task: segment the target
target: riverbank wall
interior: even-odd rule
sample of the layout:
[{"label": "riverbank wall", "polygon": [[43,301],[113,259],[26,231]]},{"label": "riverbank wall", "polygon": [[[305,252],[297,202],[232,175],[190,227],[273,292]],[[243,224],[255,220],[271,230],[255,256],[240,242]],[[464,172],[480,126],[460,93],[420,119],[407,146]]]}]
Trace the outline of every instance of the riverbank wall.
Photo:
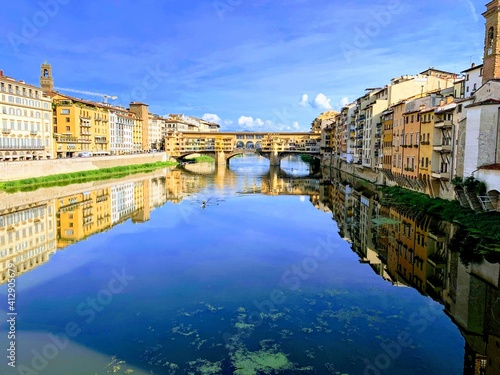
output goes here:
[{"label": "riverbank wall", "polygon": [[78,172],[122,166],[137,165],[149,163],[162,162],[170,160],[167,154],[163,152],[154,152],[156,153],[135,154],[131,155],[109,156],[82,158],[42,160],[0,162],[0,182],[18,180],[28,178],[42,177],[50,175]]},{"label": "riverbank wall", "polygon": [[322,168],[332,168],[349,174],[357,178],[363,179],[376,185],[382,185],[391,187],[396,186],[409,190],[425,194],[433,198],[441,198],[447,200],[456,200],[453,187],[450,181],[432,181],[428,178],[414,178],[399,174],[395,174],[389,171],[381,170],[377,170],[354,163],[350,163],[338,158],[327,155],[322,159]]}]

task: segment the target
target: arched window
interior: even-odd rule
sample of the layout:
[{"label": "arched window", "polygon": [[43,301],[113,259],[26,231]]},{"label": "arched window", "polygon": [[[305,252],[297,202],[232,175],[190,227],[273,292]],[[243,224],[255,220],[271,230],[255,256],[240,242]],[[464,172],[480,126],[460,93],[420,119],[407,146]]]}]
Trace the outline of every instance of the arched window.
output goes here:
[{"label": "arched window", "polygon": [[495,32],[494,27],[490,27],[488,31],[487,40],[487,55],[491,55],[493,52],[493,46],[494,36]]}]

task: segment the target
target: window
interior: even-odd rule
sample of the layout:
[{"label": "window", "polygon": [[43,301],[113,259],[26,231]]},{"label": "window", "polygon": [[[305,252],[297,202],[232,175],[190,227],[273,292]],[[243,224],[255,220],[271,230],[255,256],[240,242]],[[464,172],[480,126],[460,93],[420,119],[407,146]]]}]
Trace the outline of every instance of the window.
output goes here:
[{"label": "window", "polygon": [[70,122],[70,118],[68,117],[66,117],[65,120],[68,124]]},{"label": "window", "polygon": [[66,130],[69,131],[70,131],[70,126],[66,126]]},{"label": "window", "polygon": [[61,114],[68,115],[66,114],[70,114],[70,110],[68,109],[61,109]]}]

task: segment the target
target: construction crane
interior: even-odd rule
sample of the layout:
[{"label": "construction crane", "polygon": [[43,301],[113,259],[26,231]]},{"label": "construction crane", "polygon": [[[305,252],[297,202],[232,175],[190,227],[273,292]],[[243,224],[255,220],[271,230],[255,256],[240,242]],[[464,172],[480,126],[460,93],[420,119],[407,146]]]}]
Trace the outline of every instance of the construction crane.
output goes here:
[{"label": "construction crane", "polygon": [[95,96],[99,96],[104,98],[104,103],[108,103],[108,99],[116,100],[119,97],[110,95],[99,93],[91,92],[78,90],[66,88],[62,88],[56,87],[53,89],[57,90],[70,92],[82,94]]}]

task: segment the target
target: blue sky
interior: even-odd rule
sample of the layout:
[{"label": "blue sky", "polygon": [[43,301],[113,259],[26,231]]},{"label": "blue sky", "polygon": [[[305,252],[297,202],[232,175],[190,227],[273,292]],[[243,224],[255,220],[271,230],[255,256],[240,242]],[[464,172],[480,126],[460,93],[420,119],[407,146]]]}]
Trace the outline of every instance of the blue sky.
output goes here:
[{"label": "blue sky", "polygon": [[[379,0],[340,1],[330,0],[150,0],[138,1],[124,0],[15,0],[2,3],[0,50],[0,67],[6,75],[38,85],[41,63],[45,60],[52,64],[56,86],[119,96],[114,102],[126,106],[132,99],[150,104],[150,111],[160,114],[179,113],[218,120],[224,130],[292,130],[307,131],[315,117],[328,108],[339,109],[344,102],[351,101],[364,94],[365,88],[383,86],[393,77],[421,72],[429,67],[457,72],[469,67],[472,62],[481,63],[484,24],[482,14],[488,1],[450,0],[431,1]],[[100,98],[72,94],[94,100]]]}]

